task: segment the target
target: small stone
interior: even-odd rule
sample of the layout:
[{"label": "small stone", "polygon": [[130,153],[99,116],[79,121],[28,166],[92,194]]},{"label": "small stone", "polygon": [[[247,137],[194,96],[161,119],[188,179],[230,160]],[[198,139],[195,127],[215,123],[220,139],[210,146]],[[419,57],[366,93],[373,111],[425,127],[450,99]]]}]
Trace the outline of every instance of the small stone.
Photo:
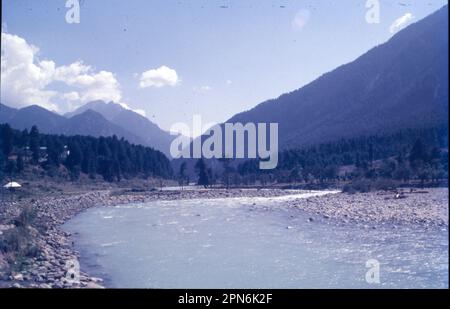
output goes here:
[{"label": "small stone", "polygon": [[40,283],[38,287],[41,288],[50,289],[51,287],[51,285],[46,283],[42,283],[41,285]]},{"label": "small stone", "polygon": [[86,288],[93,289],[104,289],[104,287],[97,283],[92,282],[88,282],[86,285]]},{"label": "small stone", "polygon": [[103,282],[103,279],[96,277],[92,277],[91,276],[90,281],[97,283],[99,283]]}]

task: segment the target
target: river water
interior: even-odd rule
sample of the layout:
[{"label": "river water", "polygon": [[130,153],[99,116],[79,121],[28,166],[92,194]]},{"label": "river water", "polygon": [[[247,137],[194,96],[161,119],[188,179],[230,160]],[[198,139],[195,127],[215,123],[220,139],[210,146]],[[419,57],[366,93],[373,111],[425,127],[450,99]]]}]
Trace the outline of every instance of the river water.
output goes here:
[{"label": "river water", "polygon": [[[91,275],[104,278],[106,286],[126,288],[448,288],[448,229],[429,229],[401,226],[382,226],[375,229],[366,226],[344,225],[285,206],[288,199],[328,193],[316,192],[273,198],[247,198],[201,199],[170,201],[154,201],[146,203],[92,208],[77,216],[65,224],[64,228],[73,234],[76,249],[80,252],[81,267]],[[379,274],[379,282],[368,283],[365,278],[368,271],[372,274]],[[379,264],[378,273],[376,264],[366,265],[368,260],[376,260]]]}]

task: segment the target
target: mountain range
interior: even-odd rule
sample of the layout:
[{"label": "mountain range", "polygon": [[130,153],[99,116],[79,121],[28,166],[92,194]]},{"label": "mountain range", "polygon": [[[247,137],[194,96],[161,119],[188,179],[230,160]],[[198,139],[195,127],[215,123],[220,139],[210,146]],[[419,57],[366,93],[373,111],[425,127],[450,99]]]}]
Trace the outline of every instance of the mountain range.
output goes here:
[{"label": "mountain range", "polygon": [[94,101],[86,104],[72,112],[62,116],[36,105],[28,106],[21,109],[15,109],[0,103],[0,123],[9,123],[13,128],[22,130],[29,129],[35,124],[42,133],[53,134],[100,136],[110,136],[115,135],[128,141],[135,144],[139,144],[152,147],[163,152],[166,156],[170,156],[169,150],[171,141],[174,137],[143,116],[125,108],[118,104],[113,102],[106,103],[102,101]]},{"label": "mountain range", "polygon": [[372,49],[352,62],[341,66],[299,89],[262,103],[250,110],[237,114],[226,122],[233,123],[263,122],[267,123],[274,122],[279,123],[279,148],[294,148],[331,141],[343,138],[391,132],[405,128],[414,128],[448,124],[448,7],[446,6],[436,12],[398,32],[387,42]]},{"label": "mountain range", "polygon": [[66,117],[73,117],[82,114],[88,110],[94,111],[100,114],[111,123],[124,129],[142,140],[138,143],[152,147],[161,151],[165,154],[170,157],[170,144],[175,137],[160,128],[154,123],[147,118],[129,109],[124,108],[119,104],[112,102],[106,103],[102,101],[92,101],[69,113],[65,114]]}]

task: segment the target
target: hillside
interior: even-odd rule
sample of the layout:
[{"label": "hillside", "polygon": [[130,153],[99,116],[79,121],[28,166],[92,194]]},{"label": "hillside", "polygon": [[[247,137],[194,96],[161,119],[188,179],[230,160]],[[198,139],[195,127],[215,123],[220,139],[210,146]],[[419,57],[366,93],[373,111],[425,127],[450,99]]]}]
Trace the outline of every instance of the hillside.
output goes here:
[{"label": "hillside", "polygon": [[339,67],[298,90],[282,95],[278,98],[261,103],[251,110],[234,115],[228,122],[279,122],[279,140],[281,148],[291,148],[331,141],[341,138],[380,133],[392,132],[404,128],[429,127],[443,124],[448,126],[448,19],[447,6],[433,14],[397,33],[386,43],[372,49],[354,61]]}]

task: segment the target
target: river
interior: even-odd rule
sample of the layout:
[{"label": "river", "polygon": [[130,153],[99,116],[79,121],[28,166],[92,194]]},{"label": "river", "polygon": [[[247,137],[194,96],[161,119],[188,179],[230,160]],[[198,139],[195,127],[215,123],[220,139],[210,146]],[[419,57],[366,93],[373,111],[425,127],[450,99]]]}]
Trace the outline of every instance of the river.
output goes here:
[{"label": "river", "polygon": [[[357,225],[345,225],[284,206],[287,200],[330,192],[313,192],[270,198],[197,199],[170,201],[154,201],[146,203],[92,208],[75,217],[64,225],[64,229],[72,233],[76,249],[80,252],[81,267],[91,275],[104,278],[106,287],[137,288],[448,288],[448,230],[401,226],[394,229],[390,226],[380,226],[375,229]],[[365,263],[369,260],[376,260],[379,264],[379,282],[366,282],[366,272],[375,270]]]}]

